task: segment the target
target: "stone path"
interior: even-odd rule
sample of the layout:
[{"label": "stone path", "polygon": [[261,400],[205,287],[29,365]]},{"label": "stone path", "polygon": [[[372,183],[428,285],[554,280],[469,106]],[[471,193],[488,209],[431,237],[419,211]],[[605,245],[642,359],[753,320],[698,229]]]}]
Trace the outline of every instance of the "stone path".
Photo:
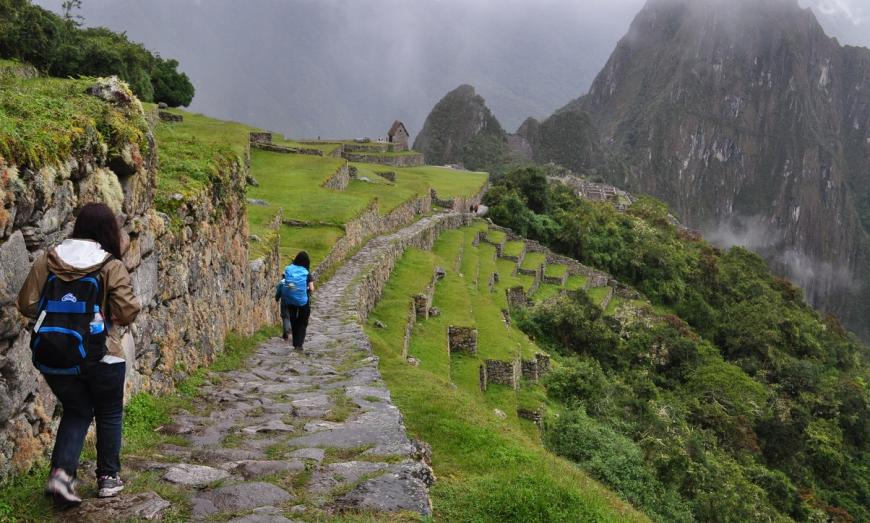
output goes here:
[{"label": "stone path", "polygon": [[[434,482],[427,445],[408,439],[399,409],[393,405],[362,325],[402,252],[409,246],[430,247],[440,229],[468,223],[468,215],[444,214],[425,218],[391,235],[375,238],[339,269],[333,278],[316,291],[304,354],[293,351],[280,337],[260,345],[244,369],[211,374],[191,412],[180,412],[160,431],[182,437],[188,445],[168,445],[160,448],[160,460],[128,465],[127,477],[136,473],[128,470],[150,471],[163,481],[181,488],[190,500],[193,520],[217,519],[238,522],[292,521],[294,517],[309,519],[343,511],[391,513],[405,511],[431,515],[428,487]],[[107,501],[89,500],[68,515],[71,520],[157,519],[171,504],[151,491]]]}]

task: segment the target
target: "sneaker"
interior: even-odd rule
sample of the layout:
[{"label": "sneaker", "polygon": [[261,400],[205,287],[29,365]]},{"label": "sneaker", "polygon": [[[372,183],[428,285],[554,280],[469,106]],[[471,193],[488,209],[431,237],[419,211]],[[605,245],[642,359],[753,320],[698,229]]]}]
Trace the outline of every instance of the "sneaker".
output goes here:
[{"label": "sneaker", "polygon": [[57,468],[52,470],[51,474],[45,489],[45,493],[53,498],[57,506],[68,507],[80,504],[83,500],[75,493],[75,479],[73,478],[62,469]]},{"label": "sneaker", "polygon": [[117,474],[113,476],[100,476],[98,479],[98,497],[103,498],[114,497],[124,489],[124,483]]}]

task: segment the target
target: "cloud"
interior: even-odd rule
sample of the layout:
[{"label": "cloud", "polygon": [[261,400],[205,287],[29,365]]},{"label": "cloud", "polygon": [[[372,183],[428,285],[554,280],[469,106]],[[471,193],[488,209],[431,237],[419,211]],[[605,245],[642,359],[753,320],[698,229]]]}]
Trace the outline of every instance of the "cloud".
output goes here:
[{"label": "cloud", "polygon": [[864,6],[860,6],[858,0],[819,0],[816,6],[817,11],[822,15],[831,16],[839,16],[845,18],[850,21],[853,25],[858,26],[868,21],[867,9]]}]

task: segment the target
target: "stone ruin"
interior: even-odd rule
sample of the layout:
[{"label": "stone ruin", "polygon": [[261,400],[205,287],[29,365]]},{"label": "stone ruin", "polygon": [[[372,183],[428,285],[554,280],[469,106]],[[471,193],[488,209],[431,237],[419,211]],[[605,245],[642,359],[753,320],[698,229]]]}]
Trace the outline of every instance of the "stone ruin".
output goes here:
[{"label": "stone ruin", "polygon": [[480,389],[485,392],[490,384],[498,384],[508,386],[515,390],[518,389],[521,375],[520,364],[520,360],[505,361],[499,360],[486,359],[479,367],[479,371]]},{"label": "stone ruin", "polygon": [[178,123],[183,122],[183,116],[181,115],[172,113],[168,111],[162,110],[158,110],[158,117],[161,121],[169,123]]},{"label": "stone ruin", "polygon": [[542,423],[543,417],[542,409],[540,408],[533,409],[518,407],[517,412],[518,417],[529,420],[533,422],[540,427]]},{"label": "stone ruin", "polygon": [[536,382],[547,373],[550,371],[550,356],[542,353],[536,353],[534,360],[521,360],[521,367],[522,377],[527,380],[534,382]]},{"label": "stone ruin", "polygon": [[505,290],[508,304],[508,310],[512,312],[521,308],[525,308],[529,306],[529,299],[524,288],[521,286],[515,286]]},{"label": "stone ruin", "polygon": [[397,176],[395,171],[375,171],[375,174],[391,182],[396,182],[396,176]]},{"label": "stone ruin", "polygon": [[459,326],[448,326],[448,353],[451,355],[455,353],[463,353],[473,355],[477,355],[477,329],[470,327],[460,327]]}]

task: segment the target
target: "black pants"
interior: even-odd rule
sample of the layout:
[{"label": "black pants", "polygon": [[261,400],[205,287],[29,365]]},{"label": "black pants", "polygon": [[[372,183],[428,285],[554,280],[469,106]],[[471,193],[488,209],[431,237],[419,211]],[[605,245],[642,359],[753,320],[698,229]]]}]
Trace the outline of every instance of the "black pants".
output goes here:
[{"label": "black pants", "polygon": [[112,364],[99,362],[89,365],[83,375],[75,376],[44,375],[47,382],[63,408],[51,461],[52,468],[61,468],[75,478],[85,438],[92,420],[96,417],[97,455],[97,467],[96,472],[98,476],[113,476],[120,472],[120,454],[122,434],[123,400],[126,363],[121,362]]},{"label": "black pants", "polygon": [[292,344],[294,348],[302,348],[303,346],[310,314],[310,304],[301,307],[297,306],[284,304],[282,301],[281,313],[283,324],[283,331],[286,338],[292,331]]}]

